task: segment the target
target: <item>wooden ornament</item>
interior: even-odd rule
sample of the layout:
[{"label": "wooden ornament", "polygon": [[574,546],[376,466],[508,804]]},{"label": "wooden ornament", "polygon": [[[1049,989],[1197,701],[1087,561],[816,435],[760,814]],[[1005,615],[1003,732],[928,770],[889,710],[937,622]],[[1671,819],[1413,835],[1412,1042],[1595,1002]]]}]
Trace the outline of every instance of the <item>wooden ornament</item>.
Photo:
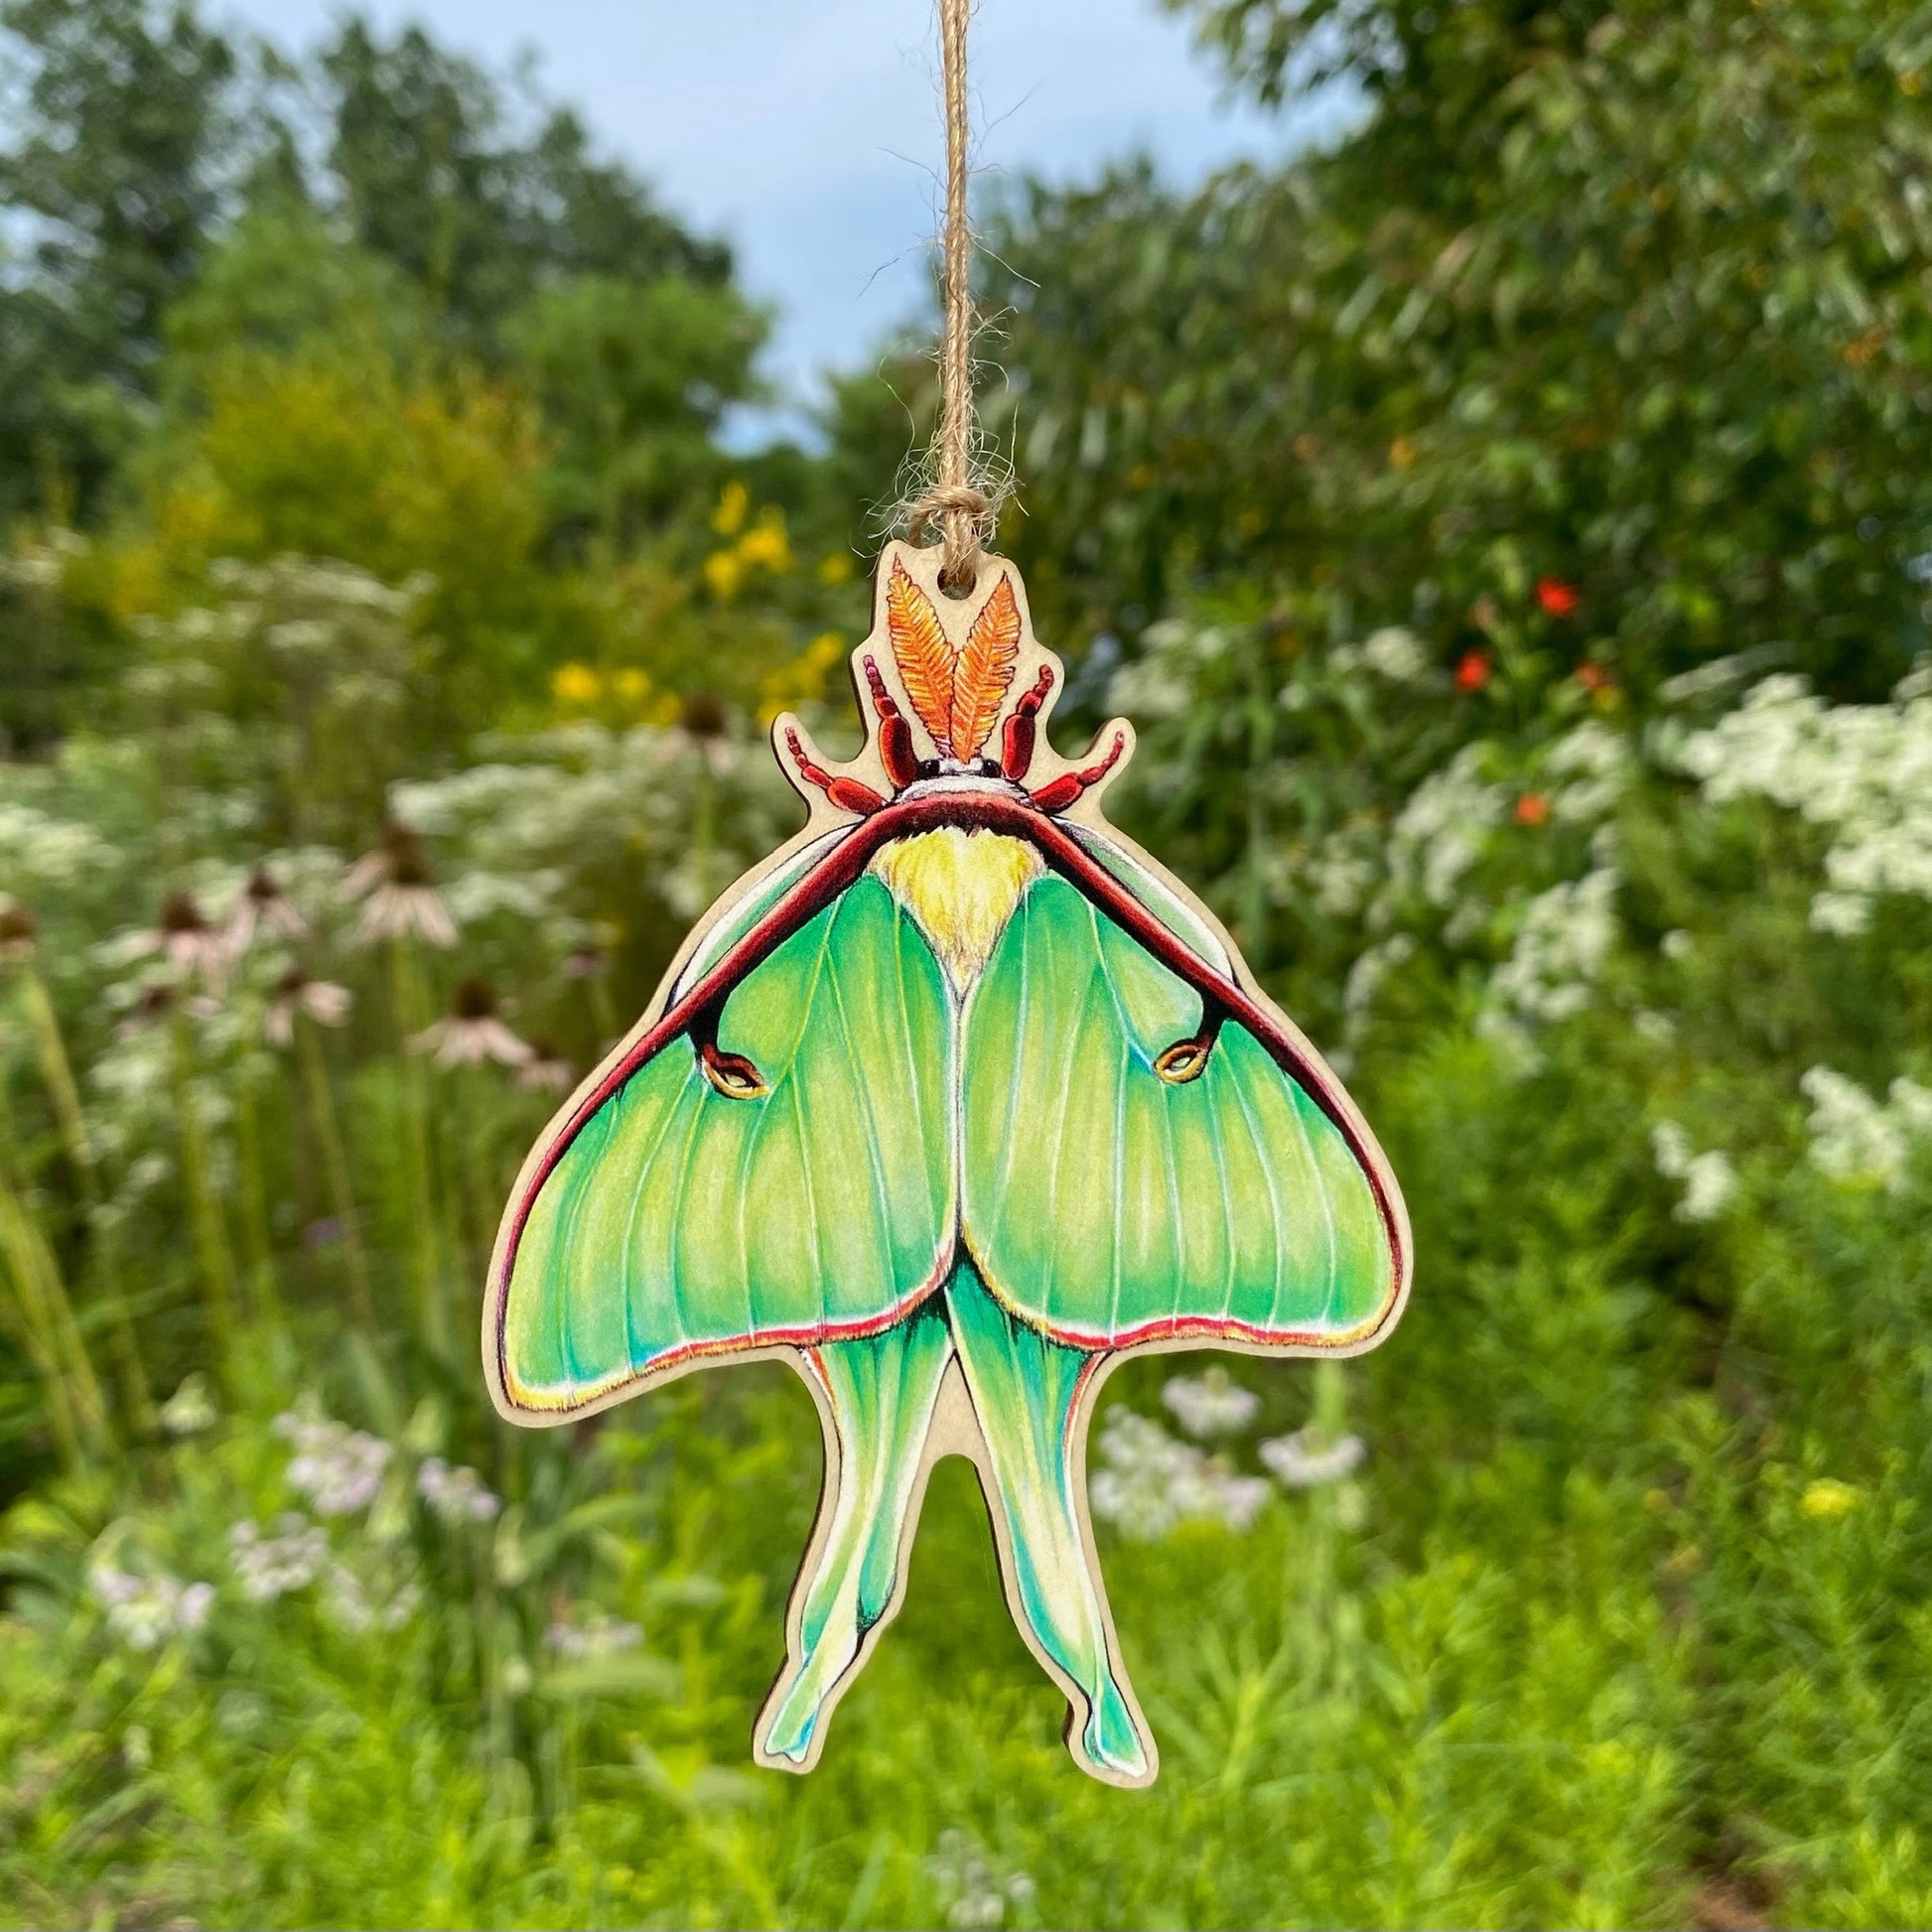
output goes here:
[{"label": "wooden ornament", "polygon": [[1023,582],[1009,561],[983,557],[970,595],[944,594],[940,550],[893,542],[880,560],[873,630],[851,661],[869,737],[854,761],[829,761],[790,715],[773,724],[773,750],[810,811],[797,836],[724,895],[687,940],[642,1019],[553,1119],[525,1162],[496,1242],[483,1319],[484,1366],[498,1410],[520,1425],[570,1422],[701,1366],[766,1356],[787,1360],[813,1391],[824,1431],[825,1476],[816,1526],[789,1602],[786,1661],[756,1727],[758,1761],[800,1772],[817,1762],[835,1704],[898,1605],[924,1484],[939,1455],[966,1454],[979,1471],[1015,1622],[1069,1702],[1068,1746],[1084,1770],[1124,1786],[1153,1780],[1157,1748],[1123,1670],[1088,1517],[1086,1433],[1104,1377],[1131,1352],[1215,1346],[1258,1353],[1343,1355],[1374,1347],[1397,1321],[1410,1284],[1411,1236],[1398,1185],[1364,1119],[1312,1046],[1256,985],[1223,928],[1181,884],[1103,819],[1102,799],[1133,754],[1132,725],[1110,723],[1081,759],[1065,759],[1045,736],[1063,667],[1034,636]]}]

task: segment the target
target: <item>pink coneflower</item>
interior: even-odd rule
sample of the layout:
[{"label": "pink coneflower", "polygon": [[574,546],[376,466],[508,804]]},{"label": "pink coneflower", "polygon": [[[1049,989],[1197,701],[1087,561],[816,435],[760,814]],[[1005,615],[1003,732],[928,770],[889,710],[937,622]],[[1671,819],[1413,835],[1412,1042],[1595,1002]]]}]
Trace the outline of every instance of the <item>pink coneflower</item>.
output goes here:
[{"label": "pink coneflower", "polygon": [[347,898],[364,900],[356,936],[366,942],[413,935],[432,945],[448,949],[457,943],[457,928],[433,884],[433,874],[420,836],[411,828],[393,820],[385,825],[378,847],[355,862],[345,875],[342,887]]},{"label": "pink coneflower", "polygon": [[701,690],[689,694],[683,699],[678,725],[688,742],[696,748],[714,777],[726,775],[735,763],[735,750],[729,739],[729,714],[723,698],[712,692]]},{"label": "pink coneflower", "polygon": [[180,891],[166,897],[156,926],[138,937],[135,953],[160,953],[177,973],[185,977],[200,975],[212,990],[219,991],[226,975],[227,953],[222,933],[208,922],[192,895]]},{"label": "pink coneflower", "polygon": [[575,1070],[573,1064],[561,1055],[552,1042],[541,1037],[531,1043],[531,1056],[521,1067],[516,1076],[516,1085],[527,1090],[562,1093],[569,1090],[575,1082]]},{"label": "pink coneflower", "polygon": [[499,1019],[495,994],[485,981],[475,977],[462,981],[456,989],[450,1014],[410,1040],[412,1051],[433,1051],[440,1065],[479,1064],[490,1059],[514,1067],[526,1066],[533,1057],[532,1049]]},{"label": "pink coneflower", "polygon": [[169,1019],[175,1011],[177,1000],[176,989],[168,983],[157,981],[143,987],[134,1005],[113,1030],[115,1037],[125,1039]]},{"label": "pink coneflower", "polygon": [[279,938],[297,942],[310,936],[308,924],[285,895],[266,865],[255,865],[229,915],[225,938],[231,955],[239,955],[250,945],[258,928]]},{"label": "pink coneflower", "polygon": [[16,964],[31,960],[37,949],[39,928],[37,916],[26,906],[17,902],[0,905],[0,963]]},{"label": "pink coneflower", "polygon": [[292,966],[281,976],[264,1020],[264,1033],[273,1043],[286,1047],[293,1042],[296,1017],[303,1014],[320,1025],[335,1027],[345,1023],[353,999],[346,987],[311,977],[301,966]]}]

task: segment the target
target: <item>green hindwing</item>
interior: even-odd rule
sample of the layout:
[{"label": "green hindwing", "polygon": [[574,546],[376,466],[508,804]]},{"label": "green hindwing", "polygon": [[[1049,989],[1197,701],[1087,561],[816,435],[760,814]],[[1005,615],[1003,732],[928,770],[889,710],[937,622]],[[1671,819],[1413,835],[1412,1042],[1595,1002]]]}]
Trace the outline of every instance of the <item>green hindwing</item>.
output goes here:
[{"label": "green hindwing", "polygon": [[540,1182],[516,1244],[502,1311],[502,1384],[517,1409],[569,1411],[600,1401],[650,1371],[729,1351],[877,1331],[937,1285],[951,1264],[956,1214],[952,1146],[953,1027],[940,968],[925,940],[879,881],[864,878],[782,943],[730,993],[718,1022],[718,1048],[750,1059],[762,1077],[762,1092],[723,1094],[707,1077],[691,1037],[678,1036],[635,1070],[581,1125]]},{"label": "green hindwing", "polygon": [[1054,1337],[1091,1348],[1181,1337],[1298,1346],[1346,1346],[1371,1334],[1389,1312],[1396,1290],[1392,1244],[1373,1183],[1333,1121],[1252,1033],[1230,1019],[1197,1076],[1175,1084],[1157,1070],[1156,1058],[1202,1027],[1202,997],[1062,879],[1035,882],[1001,936],[966,1006],[962,1029],[962,1234],[990,1290],[1008,1307]]}]

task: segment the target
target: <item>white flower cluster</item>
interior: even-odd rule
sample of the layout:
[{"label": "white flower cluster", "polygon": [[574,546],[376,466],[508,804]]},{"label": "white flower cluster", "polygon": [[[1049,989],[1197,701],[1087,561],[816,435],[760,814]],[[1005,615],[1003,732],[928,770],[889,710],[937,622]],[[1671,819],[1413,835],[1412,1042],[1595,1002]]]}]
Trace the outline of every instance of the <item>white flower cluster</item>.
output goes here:
[{"label": "white flower cluster", "polygon": [[187,1583],[163,1571],[132,1575],[102,1558],[89,1567],[89,1591],[104,1608],[109,1627],[135,1651],[150,1651],[172,1637],[197,1631],[206,1624],[215,1598],[214,1587],[205,1582]]},{"label": "white flower cluster", "polygon": [[1346,1434],[1330,1438],[1311,1427],[1260,1443],[1257,1452],[1263,1463],[1283,1486],[1292,1490],[1304,1490],[1342,1480],[1353,1474],[1366,1457],[1366,1447],[1358,1436]]},{"label": "white flower cluster", "polygon": [[1892,1080],[1887,1102],[1879,1102],[1855,1082],[1825,1065],[1809,1068],[1799,1086],[1813,1107],[1808,1119],[1811,1162],[1836,1179],[1880,1184],[1895,1191],[1904,1185],[1914,1144],[1932,1137],[1932,1089],[1904,1077]]},{"label": "white flower cluster", "polygon": [[398,1628],[413,1614],[420,1601],[419,1587],[410,1581],[384,1598],[372,1598],[369,1587],[348,1565],[335,1557],[327,1530],[299,1512],[284,1512],[267,1529],[250,1519],[233,1524],[228,1535],[230,1561],[244,1596],[261,1604],[321,1583],[323,1611],[336,1624],[352,1634]]},{"label": "white flower cluster", "polygon": [[432,1456],[425,1460],[417,1473],[417,1491],[435,1515],[447,1522],[486,1523],[494,1519],[502,1507],[500,1498],[487,1488],[474,1468],[450,1465],[442,1457]]},{"label": "white flower cluster", "polygon": [[1140,722],[1153,723],[1184,715],[1192,701],[1197,666],[1220,656],[1227,646],[1227,633],[1211,625],[1197,629],[1178,620],[1165,620],[1149,626],[1143,634],[1143,654],[1112,673],[1107,692],[1107,706]]},{"label": "white flower cluster", "polygon": [[1416,941],[1409,933],[1397,933],[1363,950],[1353,962],[1344,982],[1343,1009],[1351,1031],[1369,1010],[1381,983],[1391,969],[1399,966],[1415,954]]},{"label": "white flower cluster", "polygon": [[21,889],[30,899],[41,890],[69,887],[110,865],[116,856],[89,826],[54,817],[32,805],[0,800],[0,855],[4,855],[4,876],[9,886]]},{"label": "white flower cluster", "polygon": [[373,1500],[393,1451],[388,1444],[340,1423],[291,1411],[274,1419],[274,1432],[297,1449],[286,1473],[290,1485],[308,1498],[319,1516],[343,1516],[359,1512]]},{"label": "white flower cluster", "polygon": [[1491,996],[1525,1020],[1567,1020],[1590,1005],[1590,994],[1617,939],[1617,873],[1608,866],[1599,866],[1579,879],[1566,879],[1530,900],[1517,931],[1517,944],[1488,980]]},{"label": "white flower cluster", "polygon": [[1223,1368],[1213,1367],[1197,1378],[1174,1377],[1163,1389],[1163,1402],[1189,1435],[1202,1440],[1241,1433],[1252,1425],[1261,1408],[1261,1397],[1231,1379]]},{"label": "white flower cluster", "polygon": [[1813,694],[1802,677],[1782,673],[1759,682],[1738,709],[1708,730],[1690,735],[1677,757],[1714,804],[1757,795],[1796,812],[1831,836],[1824,863],[1828,884],[1812,900],[1811,921],[1816,930],[1856,934],[1868,923],[1874,899],[1892,893],[1932,898],[1932,697],[1916,678],[1905,681],[1890,705],[1833,707]]},{"label": "white flower cluster", "polygon": [[634,864],[638,853],[662,857],[655,884],[677,909],[695,912],[738,871],[743,853],[765,840],[783,782],[768,761],[756,761],[729,793],[733,811],[746,814],[712,856],[712,873],[692,875],[687,827],[693,792],[693,759],[714,766],[734,750],[726,740],[695,741],[683,730],[640,726],[621,731],[584,721],[525,738],[491,740],[492,749],[509,755],[436,780],[392,785],[390,807],[396,819],[455,847],[460,863],[444,894],[452,911],[467,926],[503,911],[522,917],[552,917],[573,872],[608,858]]},{"label": "white flower cluster", "polygon": [[1375,631],[1360,645],[1359,658],[1364,666],[1393,683],[1413,684],[1421,681],[1429,671],[1429,657],[1421,641],[1405,626],[1386,626]]},{"label": "white flower cluster", "polygon": [[1347,840],[1339,838],[1322,842],[1306,866],[1306,874],[1318,912],[1330,919],[1350,918],[1363,908],[1380,878],[1378,864]]},{"label": "white flower cluster", "polygon": [[1717,1219],[1727,1207],[1736,1189],[1736,1176],[1731,1162],[1722,1150],[1697,1152],[1687,1131],[1677,1122],[1667,1120],[1657,1123],[1652,1130],[1652,1151],[1659,1173],[1682,1184],[1685,1192],[1673,1211],[1676,1219],[1694,1224]]},{"label": "white flower cluster", "polygon": [[1602,818],[1615,807],[1623,794],[1630,772],[1629,741],[1598,721],[1587,720],[1551,746],[1542,765],[1547,778],[1560,781],[1552,787],[1551,810],[1556,819],[1572,823],[1588,823]]},{"label": "white flower cluster", "polygon": [[1479,775],[1487,747],[1474,743],[1463,748],[1444,769],[1430,775],[1413,792],[1394,822],[1389,852],[1390,876],[1399,890],[1419,890],[1431,904],[1446,908],[1452,903],[1459,881],[1483,856],[1488,833],[1503,821],[1508,808],[1504,787],[1486,781]]},{"label": "white flower cluster", "polygon": [[1568,1019],[1586,1008],[1617,934],[1614,903],[1619,877],[1613,868],[1598,866],[1581,880],[1561,883],[1533,898],[1527,907],[1510,956],[1491,976],[1491,993],[1499,1004],[1525,1020],[1548,1024]]},{"label": "white flower cluster", "polygon": [[327,1532],[299,1512],[287,1512],[277,1517],[269,1535],[253,1520],[236,1522],[228,1534],[230,1560],[244,1596],[255,1602],[267,1602],[313,1584],[329,1565],[330,1549]]},{"label": "white flower cluster", "polygon": [[577,1660],[617,1654],[636,1648],[642,1642],[643,1632],[638,1624],[598,1611],[579,1622],[560,1617],[553,1619],[546,1631],[545,1641],[549,1648],[561,1657]]},{"label": "white flower cluster", "polygon": [[208,1431],[218,1420],[218,1413],[210,1386],[206,1376],[195,1371],[187,1376],[159,1412],[159,1419],[165,1432],[172,1437],[184,1438]]},{"label": "white flower cluster", "polygon": [[421,1604],[421,1587],[412,1581],[405,1583],[385,1599],[373,1598],[366,1584],[344,1563],[332,1563],[325,1579],[324,1609],[331,1619],[349,1634],[359,1634],[375,1629],[392,1632],[405,1624]]},{"label": "white flower cluster", "polygon": [[1100,1442],[1101,1466],[1089,1482],[1092,1512],[1136,1540],[1158,1541],[1185,1521],[1217,1522],[1236,1532],[1247,1530],[1270,1495],[1265,1479],[1240,1475],[1226,1468],[1197,1448],[1168,1435],[1157,1422],[1129,1411],[1118,1410],[1109,1418]]},{"label": "white flower cluster", "polygon": [[942,1832],[935,1853],[926,1860],[927,1871],[945,1906],[947,1925],[957,1932],[993,1932],[1005,1923],[1009,1909],[1030,1913],[1037,1891],[1034,1879],[1019,1868],[1002,1874],[974,1840],[955,1827]]}]

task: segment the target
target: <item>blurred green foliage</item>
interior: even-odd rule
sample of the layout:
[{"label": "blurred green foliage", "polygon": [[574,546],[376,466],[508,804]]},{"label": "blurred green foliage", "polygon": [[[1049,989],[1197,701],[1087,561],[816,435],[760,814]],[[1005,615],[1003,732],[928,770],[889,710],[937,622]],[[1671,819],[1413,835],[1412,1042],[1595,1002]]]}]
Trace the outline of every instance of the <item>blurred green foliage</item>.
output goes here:
[{"label": "blurred green foliage", "polygon": [[775,1368],[703,1375],[570,1431],[505,1431],[485,1404],[470,1338],[497,1208],[541,1120],[637,1013],[694,917],[797,819],[759,730],[781,707],[852,744],[841,671],[867,596],[855,552],[933,405],[918,338],[831,387],[822,448],[730,448],[766,325],[717,244],[685,230],[563,110],[519,94],[424,36],[347,20],[306,68],[173,4],[0,0],[8,89],[0,133],[0,1924],[1906,1925],[1932,1917],[1927,1324],[1932,1318],[1932,682],[1928,682],[1927,21],[1890,0],[1188,5],[1208,52],[1266,99],[1331,84],[1354,104],[1327,148],[1179,197],[1137,163],[1076,189],[1021,185],[995,212],[981,291],[1007,335],[985,412],[1024,485],[1005,535],[1072,677],[1060,740],[1122,709],[1141,733],[1119,815],[1213,903],[1272,989],[1347,1071],[1404,1178],[1421,1257],[1414,1305],[1388,1347],[1348,1367],[1236,1363],[1254,1413],[1193,1442],[1172,1360],[1128,1365],[1095,1428],[1103,1551],[1126,1649],[1166,1757],[1151,1793],[1091,1785],[1059,1748],[1060,1703],[1009,1625],[982,1507],[958,1464],[936,1473],[906,1600],[807,1781],[752,1771],[747,1750],[818,1487],[813,1405]]}]

